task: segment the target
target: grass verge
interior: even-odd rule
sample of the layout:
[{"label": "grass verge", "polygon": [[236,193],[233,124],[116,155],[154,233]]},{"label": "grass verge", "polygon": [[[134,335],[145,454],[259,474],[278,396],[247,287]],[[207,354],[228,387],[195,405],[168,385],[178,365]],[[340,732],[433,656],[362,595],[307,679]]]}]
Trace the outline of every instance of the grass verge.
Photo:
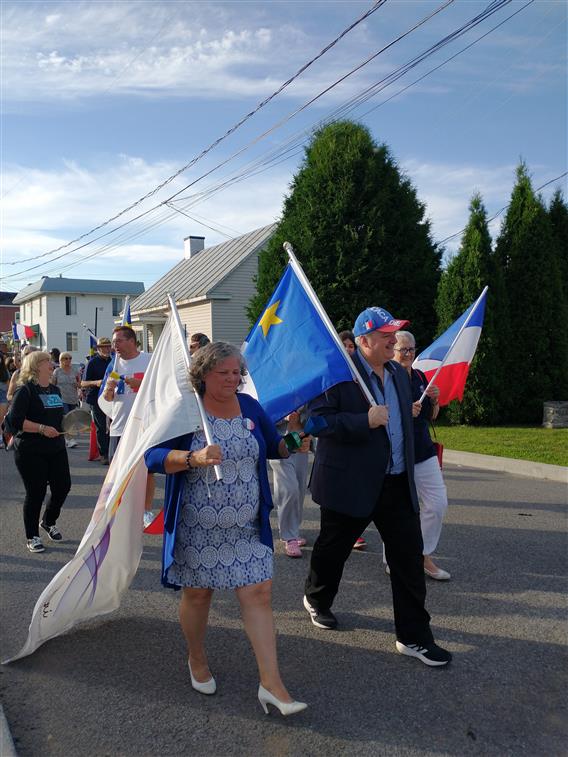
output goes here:
[{"label": "grass verge", "polygon": [[436,425],[436,437],[448,449],[498,456],[564,466],[568,466],[568,429],[550,429],[530,427],[484,427]]}]

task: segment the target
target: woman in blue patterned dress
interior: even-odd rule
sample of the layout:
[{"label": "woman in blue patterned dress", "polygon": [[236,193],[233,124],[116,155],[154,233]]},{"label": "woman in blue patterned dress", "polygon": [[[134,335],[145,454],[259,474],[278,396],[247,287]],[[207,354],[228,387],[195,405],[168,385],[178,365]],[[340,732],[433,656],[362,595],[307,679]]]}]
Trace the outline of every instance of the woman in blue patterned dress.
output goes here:
[{"label": "woman in blue patterned dress", "polygon": [[[181,626],[188,645],[188,663],[192,686],[202,694],[215,694],[217,684],[210,671],[204,644],[211,599],[215,589],[236,589],[245,628],[254,650],[260,674],[259,699],[266,713],[269,702],[286,715],[305,709],[306,705],[292,700],[280,677],[277,659],[275,633],[271,602],[273,544],[269,516],[272,505],[267,473],[266,458],[288,457],[286,445],[257,401],[248,395],[236,393],[246,372],[243,356],[234,345],[216,342],[199,349],[194,355],[190,372],[192,384],[202,397],[205,410],[209,418],[215,443],[208,446],[203,433],[199,431],[169,441],[146,452],[146,464],[151,472],[166,473],[162,581],[166,586],[183,589],[179,612]],[[216,481],[213,465],[221,465],[222,481]]]}]

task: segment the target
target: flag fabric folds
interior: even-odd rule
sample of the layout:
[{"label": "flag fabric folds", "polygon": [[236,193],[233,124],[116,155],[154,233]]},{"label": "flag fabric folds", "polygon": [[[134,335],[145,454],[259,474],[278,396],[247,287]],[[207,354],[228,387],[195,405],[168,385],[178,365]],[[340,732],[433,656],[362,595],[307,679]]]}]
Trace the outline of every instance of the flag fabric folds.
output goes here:
[{"label": "flag fabric folds", "polygon": [[132,321],[129,300],[128,296],[126,299],[122,320],[122,326],[126,326],[132,328]]},{"label": "flag fabric folds", "polygon": [[36,334],[35,330],[31,327],[23,324],[12,323],[12,334],[14,341],[25,341],[34,337]]},{"label": "flag fabric folds", "polygon": [[89,354],[91,357],[95,355],[97,351],[97,338],[95,334],[88,328],[86,328],[87,332],[89,336]]},{"label": "flag fabric folds", "polygon": [[143,515],[147,473],[143,457],[145,451],[156,444],[201,428],[201,420],[194,393],[189,383],[185,359],[186,348],[170,317],[164,329],[143,380],[116,453],[109,468],[90,522],[74,557],[55,576],[38,599],[33,612],[27,642],[11,661],[30,654],[44,642],[72,628],[80,622],[111,612],[119,607],[121,598],[135,575],[142,553]]},{"label": "flag fabric folds", "polygon": [[486,299],[487,286],[478,299],[439,337],[425,350],[418,355],[413,363],[413,367],[422,371],[430,382],[438,369],[440,369],[435,381],[436,386],[440,389],[439,402],[441,406],[446,405],[454,399],[462,400],[465,386],[470,366],[475,354],[483,325]]},{"label": "flag fabric folds", "polygon": [[338,344],[319,314],[311,296],[303,285],[292,264],[288,264],[265,309],[249,334],[242,348],[249,372],[242,390],[256,397],[273,421],[277,421],[306,402],[336,384],[353,378],[347,357]]}]

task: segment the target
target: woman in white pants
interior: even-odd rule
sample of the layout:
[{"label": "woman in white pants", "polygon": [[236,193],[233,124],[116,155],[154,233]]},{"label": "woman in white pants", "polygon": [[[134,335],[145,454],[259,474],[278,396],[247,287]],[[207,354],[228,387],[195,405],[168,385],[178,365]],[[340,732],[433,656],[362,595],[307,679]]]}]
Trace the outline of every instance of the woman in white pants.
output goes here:
[{"label": "woman in white pants", "polygon": [[415,356],[415,338],[409,331],[398,331],[396,335],[395,358],[408,372],[412,388],[414,427],[415,459],[414,477],[420,504],[421,527],[424,545],[424,572],[430,577],[436,580],[450,580],[450,573],[438,567],[434,562],[432,556],[438,544],[442,528],[442,522],[448,504],[446,487],[444,483],[435,448],[429,433],[429,422],[437,417],[439,410],[438,400],[439,390],[435,385],[430,387],[422,404],[418,402],[428,383],[424,373],[411,367]]},{"label": "woman in white pants", "polygon": [[[269,463],[273,473],[274,491],[273,501],[277,510],[280,537],[285,543],[285,552],[287,556],[294,558],[302,557],[301,547],[307,543],[300,535],[300,528],[303,516],[303,505],[307,485],[308,463],[308,454],[311,437],[307,436],[302,439],[302,445],[298,451],[286,459],[270,460]],[[283,421],[277,424],[278,431],[283,435],[290,431],[300,432],[302,428],[299,412],[293,412]]]}]

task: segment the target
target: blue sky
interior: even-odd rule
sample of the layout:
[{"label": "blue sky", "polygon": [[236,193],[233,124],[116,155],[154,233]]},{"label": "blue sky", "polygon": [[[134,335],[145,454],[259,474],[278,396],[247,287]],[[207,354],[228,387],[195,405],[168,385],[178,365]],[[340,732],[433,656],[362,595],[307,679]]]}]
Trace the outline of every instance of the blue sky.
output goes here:
[{"label": "blue sky", "polygon": [[[344,2],[92,2],[19,2],[1,3],[3,46],[2,87],[2,289],[15,291],[42,275],[140,280],[148,287],[183,256],[183,238],[190,234],[205,236],[207,246],[277,220],[290,182],[302,158],[302,146],[315,126],[336,114],[338,108],[485,9],[490,1],[457,0],[315,103],[258,141],[262,135],[344,74],[441,6],[440,2],[389,0],[238,130],[161,191],[136,208],[138,213],[159,204],[190,182],[196,182],[175,205],[193,219],[164,206],[123,230],[73,253],[76,245],[36,260],[30,260],[81,235],[132,204],[202,152],[373,4]],[[566,3],[561,0],[537,0],[454,60],[381,106],[382,102],[526,5],[516,0],[348,114],[367,125],[377,142],[386,142],[426,205],[435,241],[462,229],[472,193],[480,190],[490,214],[507,204],[520,156],[527,160],[536,187],[566,171]],[[226,182],[271,153],[279,157],[263,170],[226,186]],[[199,177],[242,149],[242,153],[204,179]],[[547,199],[556,186],[566,188],[565,179],[543,192]],[[450,253],[460,239],[448,245]]]}]

